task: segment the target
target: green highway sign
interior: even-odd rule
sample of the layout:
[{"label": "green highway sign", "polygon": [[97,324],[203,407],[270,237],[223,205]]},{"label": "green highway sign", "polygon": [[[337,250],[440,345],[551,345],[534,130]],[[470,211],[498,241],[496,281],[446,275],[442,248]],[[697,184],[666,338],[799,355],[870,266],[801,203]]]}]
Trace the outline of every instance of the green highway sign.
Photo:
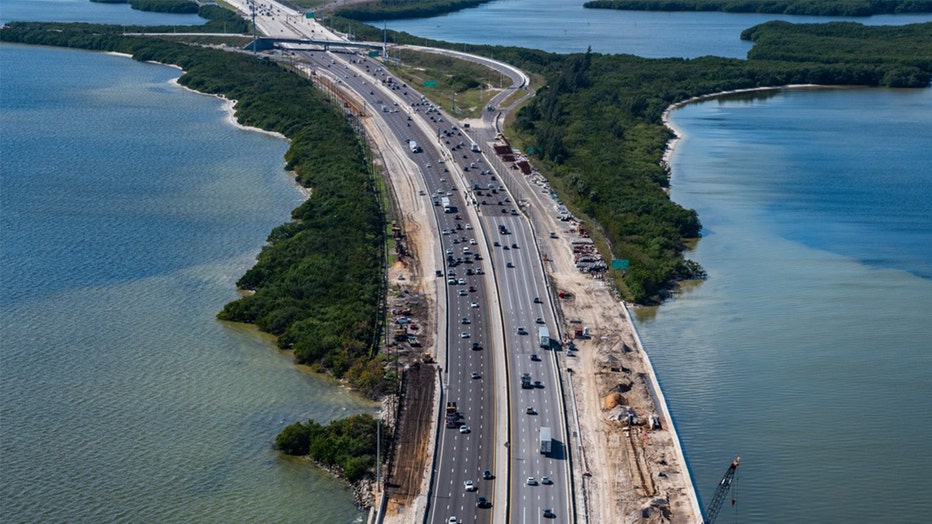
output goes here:
[{"label": "green highway sign", "polygon": [[629,269],[630,265],[630,259],[613,259],[611,262],[611,269],[616,270],[625,270]]},{"label": "green highway sign", "polygon": [[437,81],[433,80],[425,80],[423,83],[424,87],[436,87],[437,85]]}]

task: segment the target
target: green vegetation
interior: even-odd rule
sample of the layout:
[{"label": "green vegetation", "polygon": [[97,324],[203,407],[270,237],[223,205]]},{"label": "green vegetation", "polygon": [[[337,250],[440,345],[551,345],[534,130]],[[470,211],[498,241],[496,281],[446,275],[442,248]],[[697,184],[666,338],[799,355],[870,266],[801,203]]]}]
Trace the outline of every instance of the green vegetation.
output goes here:
[{"label": "green vegetation", "polygon": [[817,54],[820,64],[843,65],[853,75],[864,75],[863,79],[848,79],[847,83],[858,83],[896,87],[923,87],[929,84],[929,72],[932,68],[932,23],[897,26],[866,26],[854,23],[836,22],[824,24],[794,24],[778,21],[773,21],[744,30],[740,38],[752,41],[756,44],[748,54],[748,58],[753,61],[805,63],[813,61],[813,55]]},{"label": "green vegetation", "polygon": [[[314,461],[327,467],[338,468],[346,479],[353,482],[372,475],[374,471],[377,442],[377,421],[371,415],[362,414],[335,421],[324,427],[311,419],[305,423],[295,423],[285,428],[276,438],[275,448],[285,454],[302,456],[309,455]],[[388,431],[382,431],[383,439],[382,445],[385,450]]]},{"label": "green vegetation", "polygon": [[583,4],[587,8],[650,11],[717,11],[737,13],[759,13],[793,15],[861,17],[883,14],[932,13],[932,0],[592,0]]},{"label": "green vegetation", "polygon": [[[699,234],[701,225],[695,213],[671,202],[666,194],[669,171],[660,161],[671,134],[661,123],[662,112],[672,104],[694,97],[723,91],[792,84],[853,85],[900,87],[926,87],[932,77],[932,23],[892,27],[871,27],[850,23],[803,25],[773,22],[746,30],[743,37],[756,42],[747,60],[707,57],[692,59],[646,59],[632,56],[585,54],[558,55],[530,49],[470,45],[467,51],[505,61],[547,78],[546,85],[517,116],[508,134],[520,146],[541,151],[535,162],[575,214],[594,223],[603,257],[631,259],[631,268],[622,276],[613,273],[624,298],[640,303],[654,303],[662,300],[675,281],[703,275],[697,264],[683,258],[684,241]],[[463,45],[432,41],[403,33],[391,33],[394,42],[462,50]],[[363,38],[380,38],[381,29],[357,25],[351,30]],[[334,23],[342,27],[349,22],[340,19]]]},{"label": "green vegetation", "polygon": [[366,395],[378,395],[389,386],[380,358],[376,354],[380,317],[378,307],[384,284],[383,269],[384,221],[364,145],[331,102],[308,81],[267,60],[259,60],[246,53],[231,53],[154,38],[121,36],[122,27],[74,24],[13,23],[0,32],[3,41],[74,47],[129,53],[136,59],[175,64],[185,70],[178,83],[202,92],[219,94],[237,101],[236,116],[239,123],[282,133],[293,141],[286,155],[287,168],[294,171],[298,182],[313,189],[311,197],[291,214],[294,220],[272,231],[256,265],[237,282],[240,287],[253,292],[230,304],[218,315],[222,319],[256,324],[262,330],[278,336],[278,347],[294,350],[296,360],[350,381]]},{"label": "green vegetation", "polygon": [[412,18],[427,18],[478,6],[492,0],[377,0],[369,3],[351,4],[350,6],[337,8],[334,14],[344,18],[362,21],[386,20]]},{"label": "green vegetation", "polygon": [[180,14],[194,14],[199,12],[199,6],[196,2],[188,0],[91,0],[92,2],[103,3],[129,3],[132,9],[144,11]]}]

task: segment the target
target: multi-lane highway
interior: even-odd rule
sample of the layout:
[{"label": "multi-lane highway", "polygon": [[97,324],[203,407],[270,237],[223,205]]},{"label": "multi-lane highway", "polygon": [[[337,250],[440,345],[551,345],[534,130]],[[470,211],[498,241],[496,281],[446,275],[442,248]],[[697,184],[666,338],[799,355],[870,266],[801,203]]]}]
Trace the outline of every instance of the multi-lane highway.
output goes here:
[{"label": "multi-lane highway", "polygon": [[[541,347],[537,328],[548,327],[551,333],[558,333],[534,233],[508,189],[511,172],[498,172],[491,164],[495,113],[483,114],[485,124],[465,128],[408,86],[389,78],[380,62],[356,54],[300,51],[302,61],[341,89],[351,91],[365,106],[368,115],[379,120],[393,153],[406,158],[410,169],[421,175],[419,197],[428,200],[434,213],[439,249],[433,270],[436,279],[443,331],[438,333],[438,359],[442,367],[442,406],[456,402],[456,416],[439,421],[438,437],[425,518],[427,522],[487,522],[508,520],[515,523],[539,522],[546,518],[562,522],[574,521],[564,411],[556,361],[557,346]],[[257,25],[267,35],[336,40],[336,36],[300,14],[276,3],[258,4]],[[508,65],[455,53],[502,71],[513,83],[497,100],[527,86],[527,76]],[[550,454],[541,453],[540,428],[550,428],[553,440]],[[521,387],[521,375],[530,374],[532,388]],[[241,1],[240,10],[250,12],[248,5]],[[431,262],[422,261],[429,275]]]}]

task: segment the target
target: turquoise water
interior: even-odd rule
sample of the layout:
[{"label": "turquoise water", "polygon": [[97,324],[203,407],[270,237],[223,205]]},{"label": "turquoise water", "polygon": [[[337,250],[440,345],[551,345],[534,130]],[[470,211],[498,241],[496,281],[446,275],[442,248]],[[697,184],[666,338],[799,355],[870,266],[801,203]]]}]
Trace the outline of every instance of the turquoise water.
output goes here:
[{"label": "turquoise water", "polygon": [[[932,419],[927,400],[932,392],[932,323],[932,173],[928,146],[932,119],[932,90],[792,90],[770,97],[740,97],[687,106],[672,113],[673,122],[686,133],[673,158],[672,199],[699,212],[705,235],[690,255],[709,271],[709,279],[659,308],[639,311],[639,329],[660,376],[701,496],[708,501],[733,455],[741,454],[737,512],[739,522],[892,522],[924,522],[930,509],[932,456],[927,446]],[[731,520],[728,507],[720,518]]]},{"label": "turquoise water", "polygon": [[2,396],[0,514],[5,522],[356,522],[362,519],[346,486],[305,463],[281,459],[270,445],[285,423],[312,418],[323,421],[374,409],[336,384],[297,370],[290,359],[256,331],[216,321],[215,313],[236,296],[235,280],[250,266],[270,229],[286,220],[303,198],[283,168],[284,139],[232,127],[220,99],[182,90],[169,82],[180,74],[174,69],[103,54],[0,44],[0,150],[2,154],[0,212],[0,308],[0,392]]}]

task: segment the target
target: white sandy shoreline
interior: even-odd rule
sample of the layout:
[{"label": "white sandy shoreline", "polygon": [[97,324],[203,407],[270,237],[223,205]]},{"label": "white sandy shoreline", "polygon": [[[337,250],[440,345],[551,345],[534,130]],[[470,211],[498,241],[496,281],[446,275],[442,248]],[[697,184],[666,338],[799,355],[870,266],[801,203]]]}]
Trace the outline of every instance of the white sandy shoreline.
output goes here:
[{"label": "white sandy shoreline", "polygon": [[836,89],[841,86],[830,86],[814,84],[787,84],[789,85],[750,88],[722,91],[694,97],[672,104],[665,109],[661,117],[664,125],[673,132],[674,138],[669,140],[662,158],[662,164],[668,165],[675,151],[677,144],[686,134],[671,122],[670,116],[673,111],[690,104],[701,102],[737,94],[757,92],[780,91],[791,89]]}]

